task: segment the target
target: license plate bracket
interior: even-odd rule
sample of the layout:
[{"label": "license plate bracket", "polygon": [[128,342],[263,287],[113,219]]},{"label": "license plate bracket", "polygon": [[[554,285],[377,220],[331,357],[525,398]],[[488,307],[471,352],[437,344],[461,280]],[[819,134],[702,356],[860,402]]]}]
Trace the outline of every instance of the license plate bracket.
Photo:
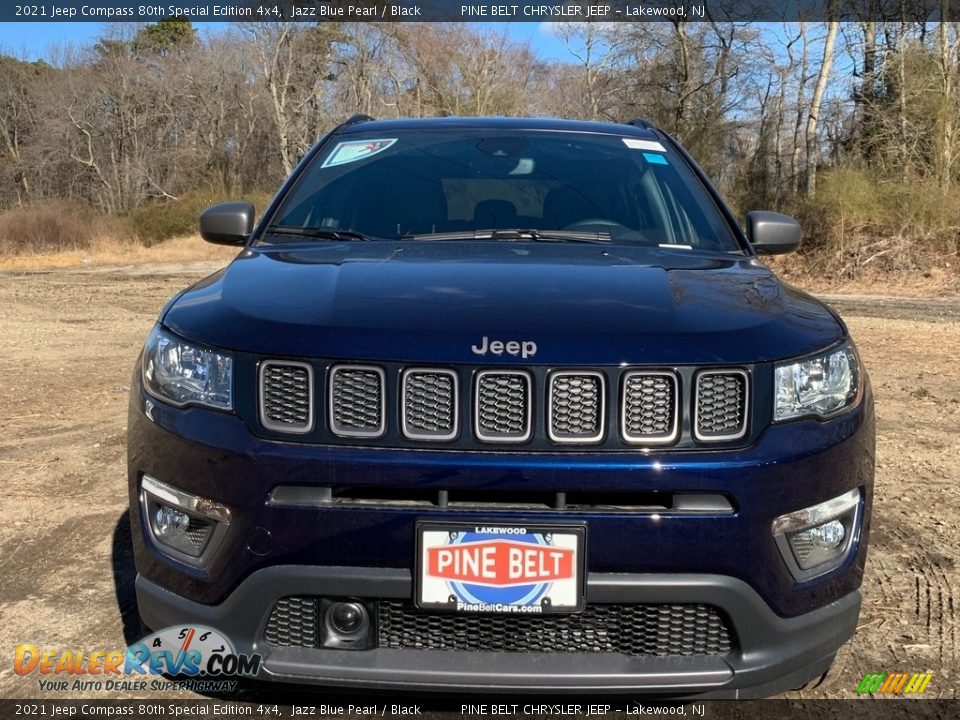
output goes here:
[{"label": "license plate bracket", "polygon": [[421,609],[476,613],[535,614],[581,612],[585,606],[585,525],[545,523],[497,524],[421,521],[416,526],[415,603]]}]

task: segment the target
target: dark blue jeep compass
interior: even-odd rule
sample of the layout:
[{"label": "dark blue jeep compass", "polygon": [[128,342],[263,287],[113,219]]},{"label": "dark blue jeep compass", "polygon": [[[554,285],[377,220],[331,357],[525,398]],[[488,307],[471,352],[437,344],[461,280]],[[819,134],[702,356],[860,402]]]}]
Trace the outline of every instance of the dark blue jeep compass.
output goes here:
[{"label": "dark blue jeep compass", "polygon": [[874,410],[869,381],[844,323],[827,307],[777,279],[756,256],[793,250],[801,240],[797,222],[772,212],[751,212],[743,230],[702,172],[673,138],[642,121],[619,124],[523,119],[446,119],[379,121],[357,116],[328,134],[304,157],[256,225],[248,203],[210,207],[199,220],[205,240],[243,247],[232,264],[176,296],[164,307],[136,365],[129,418],[129,487],[140,616],[153,629],[191,622],[218,629],[243,653],[259,653],[259,678],[358,687],[460,690],[627,692],[693,697],[757,696],[795,688],[822,675],[857,625],[874,475]]}]

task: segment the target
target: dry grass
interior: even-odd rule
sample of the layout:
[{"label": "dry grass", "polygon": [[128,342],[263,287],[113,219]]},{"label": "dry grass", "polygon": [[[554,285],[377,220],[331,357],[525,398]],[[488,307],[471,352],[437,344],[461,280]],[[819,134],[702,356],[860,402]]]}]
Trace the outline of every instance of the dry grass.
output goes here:
[{"label": "dry grass", "polygon": [[239,249],[235,247],[213,245],[205,242],[197,235],[169,240],[150,247],[109,236],[101,236],[93,239],[87,248],[45,253],[41,252],[25,253],[0,257],[0,270],[20,270],[57,269],[142,264],[146,263],[215,260],[226,262],[234,257]]},{"label": "dry grass", "polygon": [[819,272],[809,264],[807,257],[798,255],[764,258],[764,262],[787,282],[809,292],[876,295],[896,297],[938,297],[951,298],[960,297],[960,267],[955,263],[946,263],[941,266],[935,266],[923,271],[897,272],[886,270],[865,271],[852,278],[845,279]]},{"label": "dry grass", "polygon": [[124,221],[119,218],[101,215],[85,205],[62,200],[56,200],[36,204],[14,207],[0,213],[0,256],[11,256],[33,253],[59,253],[88,247],[97,239],[103,237],[123,237],[128,234],[124,229]]}]

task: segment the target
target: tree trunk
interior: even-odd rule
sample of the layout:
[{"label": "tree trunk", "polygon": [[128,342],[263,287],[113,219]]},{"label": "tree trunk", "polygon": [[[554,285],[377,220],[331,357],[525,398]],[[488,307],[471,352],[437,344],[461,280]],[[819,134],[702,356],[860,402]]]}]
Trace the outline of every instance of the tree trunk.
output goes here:
[{"label": "tree trunk", "polygon": [[938,29],[938,39],[942,94],[940,117],[940,133],[939,183],[944,192],[950,189],[952,178],[953,152],[955,122],[954,111],[954,86],[953,77],[955,69],[952,49],[949,40],[949,28],[947,20],[949,13],[949,0],[941,0],[941,17]]},{"label": "tree trunk", "polygon": [[808,67],[808,46],[806,22],[800,21],[799,26],[801,45],[801,55],[797,80],[796,113],[793,136],[793,141],[790,162],[791,188],[794,195],[798,194],[800,189],[800,178],[801,154],[803,147],[802,137],[804,108],[806,103],[806,87]]},{"label": "tree trunk", "polygon": [[827,34],[824,46],[823,58],[810,106],[806,129],[806,193],[809,197],[815,193],[816,181],[817,164],[819,156],[817,141],[817,126],[823,98],[831,71],[836,39],[839,28],[839,21],[829,21]]}]

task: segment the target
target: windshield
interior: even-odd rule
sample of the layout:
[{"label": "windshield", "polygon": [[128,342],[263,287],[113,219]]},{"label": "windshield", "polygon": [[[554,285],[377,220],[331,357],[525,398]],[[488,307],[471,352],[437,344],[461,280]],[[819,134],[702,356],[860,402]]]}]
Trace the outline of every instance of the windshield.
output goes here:
[{"label": "windshield", "polygon": [[574,241],[578,240],[723,251],[741,250],[708,195],[680,158],[657,141],[625,136],[552,131],[457,130],[349,133],[331,138],[290,192],[261,239],[261,243],[340,239],[451,240],[462,239]]}]

